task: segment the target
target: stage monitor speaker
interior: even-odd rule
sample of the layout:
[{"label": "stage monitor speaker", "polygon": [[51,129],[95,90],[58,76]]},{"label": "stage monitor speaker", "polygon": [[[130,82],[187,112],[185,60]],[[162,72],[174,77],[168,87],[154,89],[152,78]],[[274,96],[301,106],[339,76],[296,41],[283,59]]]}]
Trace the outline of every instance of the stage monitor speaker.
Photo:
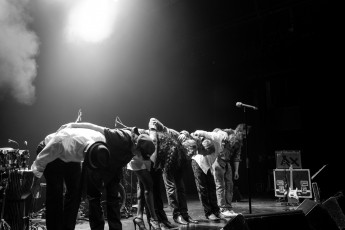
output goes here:
[{"label": "stage monitor speaker", "polygon": [[292,211],[287,211],[270,213],[260,214],[248,214],[244,215],[240,214],[235,217],[228,222],[222,229],[225,230],[275,230],[279,229],[280,230],[312,230],[309,225],[307,220],[302,210],[294,210]]},{"label": "stage monitor speaker", "polygon": [[304,213],[309,224],[313,230],[339,230],[338,226],[329,213],[326,208],[325,208],[320,204],[316,202],[309,199],[305,199],[297,208],[296,210],[300,210]]},{"label": "stage monitor speaker", "polygon": [[340,206],[338,201],[342,199],[343,195],[339,196],[340,197],[333,196],[329,198],[325,201],[322,204],[322,205],[328,212],[335,222],[339,228],[340,229],[345,229],[345,216],[341,207]]}]

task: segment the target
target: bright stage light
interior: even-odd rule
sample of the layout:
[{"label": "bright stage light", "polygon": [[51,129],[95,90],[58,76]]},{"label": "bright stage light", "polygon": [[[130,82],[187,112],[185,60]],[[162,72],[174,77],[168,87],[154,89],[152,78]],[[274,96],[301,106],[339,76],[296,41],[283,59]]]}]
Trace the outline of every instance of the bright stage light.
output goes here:
[{"label": "bright stage light", "polygon": [[68,18],[67,28],[67,39],[70,41],[78,41],[82,40],[88,42],[93,42],[95,43],[103,41],[111,35],[116,16],[115,1],[111,0],[81,0],[71,11]]}]

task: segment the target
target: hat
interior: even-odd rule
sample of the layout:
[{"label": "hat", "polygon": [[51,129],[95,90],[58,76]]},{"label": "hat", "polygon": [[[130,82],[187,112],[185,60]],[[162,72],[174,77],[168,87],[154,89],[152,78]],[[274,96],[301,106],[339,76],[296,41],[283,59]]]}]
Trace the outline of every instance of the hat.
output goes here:
[{"label": "hat", "polygon": [[[205,153],[202,153],[202,155],[207,155],[211,154],[215,152],[215,147],[213,143],[210,139],[204,139],[202,142],[202,144],[204,151],[200,151]],[[206,149],[206,153],[205,151]]]},{"label": "hat", "polygon": [[137,147],[140,151],[142,154],[144,158],[151,156],[154,152],[155,150],[155,146],[152,140],[149,136],[150,135],[144,134],[140,134],[137,139]]},{"label": "hat", "polygon": [[92,169],[103,169],[107,167],[109,163],[110,156],[110,152],[108,147],[107,144],[101,141],[96,141],[98,142],[89,143],[91,144],[87,145],[84,151],[85,155],[85,161],[88,167]]}]

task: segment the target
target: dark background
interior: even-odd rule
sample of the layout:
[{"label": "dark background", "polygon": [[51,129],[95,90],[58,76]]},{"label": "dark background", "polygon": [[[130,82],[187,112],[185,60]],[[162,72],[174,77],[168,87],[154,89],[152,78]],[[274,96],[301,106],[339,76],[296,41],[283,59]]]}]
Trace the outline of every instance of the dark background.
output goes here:
[{"label": "dark background", "polygon": [[[18,148],[15,144],[7,142],[9,138],[17,141],[22,149],[26,139],[30,155],[30,166],[35,157],[36,146],[46,135],[55,131],[63,124],[76,120],[79,108],[83,113],[82,120],[113,128],[115,117],[119,116],[125,125],[146,128],[151,117],[155,117],[172,129],[192,131],[199,129],[210,131],[215,128],[235,128],[238,123],[247,122],[251,127],[248,142],[248,155],[251,170],[246,169],[244,151],[240,168],[240,179],[237,183],[242,194],[248,194],[248,171],[251,176],[250,184],[253,195],[264,194],[274,197],[272,172],[275,167],[275,150],[301,150],[302,167],[310,170],[312,176],[325,164],[331,164],[318,177],[322,185],[321,189],[329,191],[327,195],[337,191],[342,182],[330,183],[338,168],[339,151],[334,140],[339,130],[337,116],[339,108],[333,106],[333,95],[337,95],[337,59],[334,53],[337,49],[333,27],[335,23],[332,18],[333,7],[330,3],[307,0],[261,0],[221,1],[189,0],[128,0],[123,3],[123,14],[112,37],[100,44],[86,48],[81,45],[68,46],[61,42],[61,28],[64,16],[64,8],[37,1],[31,1],[27,10],[33,19],[28,27],[35,32],[40,40],[40,50],[36,58],[38,67],[37,76],[33,83],[36,88],[36,100],[29,105],[17,102],[11,95],[5,85],[1,85],[0,146]],[[189,167],[186,182],[188,194],[197,194],[191,169]],[[257,111],[235,107],[236,102],[241,102],[259,107]]]}]

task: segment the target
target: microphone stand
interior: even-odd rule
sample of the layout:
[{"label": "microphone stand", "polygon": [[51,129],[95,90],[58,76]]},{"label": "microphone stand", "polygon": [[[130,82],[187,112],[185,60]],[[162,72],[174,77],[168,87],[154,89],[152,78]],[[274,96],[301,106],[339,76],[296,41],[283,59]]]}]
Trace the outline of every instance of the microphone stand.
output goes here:
[{"label": "microphone stand", "polygon": [[245,132],[245,151],[246,165],[248,177],[248,191],[249,207],[249,211],[250,215],[252,213],[251,198],[251,186],[250,167],[250,163],[248,153],[248,133],[247,116],[246,109],[247,108],[243,107],[244,114]]},{"label": "microphone stand", "polygon": [[15,143],[17,146],[19,150],[20,147],[18,142],[11,139],[8,139],[8,143]]}]

